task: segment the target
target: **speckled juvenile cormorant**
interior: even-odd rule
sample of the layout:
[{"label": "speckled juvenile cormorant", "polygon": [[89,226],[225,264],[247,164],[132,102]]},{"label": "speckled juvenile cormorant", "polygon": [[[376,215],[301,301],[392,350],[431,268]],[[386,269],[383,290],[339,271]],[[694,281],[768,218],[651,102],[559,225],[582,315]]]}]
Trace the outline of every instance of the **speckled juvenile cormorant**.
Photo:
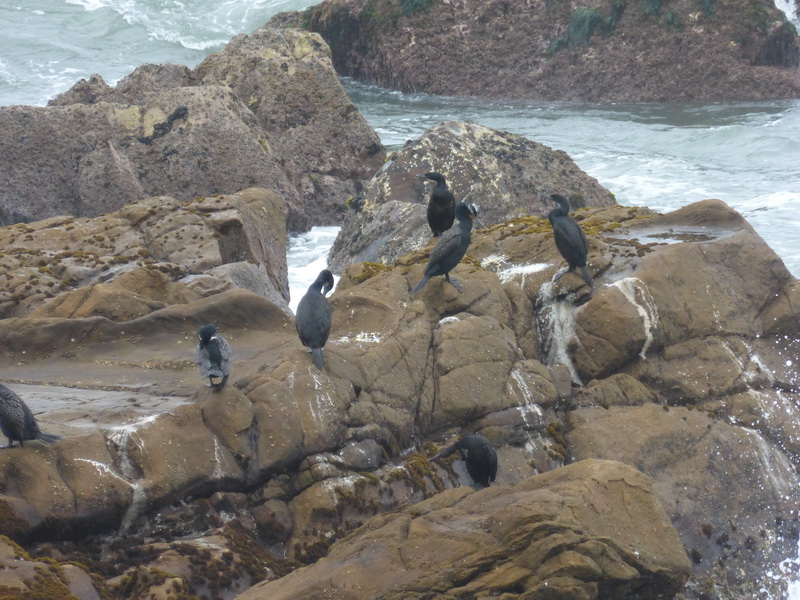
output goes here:
[{"label": "speckled juvenile cormorant", "polygon": [[[593,281],[586,267],[587,262],[588,244],[584,233],[580,226],[569,215],[569,203],[566,197],[552,193],[551,198],[559,206],[548,214],[548,218],[553,228],[554,238],[557,248],[562,256],[567,262],[569,266],[568,271],[571,271],[577,267],[581,269],[586,284],[593,288]],[[563,271],[555,276],[554,281],[560,278],[567,271]]]},{"label": "speckled juvenile cormorant", "polygon": [[435,172],[430,172],[420,176],[435,181],[435,185],[430,196],[427,208],[427,221],[434,237],[438,237],[443,233],[452,227],[455,219],[455,212],[456,202],[454,196],[447,186],[445,178],[442,174]]},{"label": "speckled juvenile cormorant", "polygon": [[471,237],[472,221],[478,215],[474,206],[461,202],[456,207],[455,215],[458,221],[458,225],[448,230],[439,238],[430,255],[423,277],[417,285],[412,289],[411,294],[416,294],[427,282],[431,277],[442,275],[461,293],[461,288],[457,281],[449,277],[449,272],[458,264],[465,254],[470,243]]},{"label": "speckled juvenile cormorant", "polygon": [[458,449],[465,462],[468,474],[476,484],[487,486],[495,480],[497,472],[497,457],[494,449],[486,438],[479,434],[472,434],[464,437],[457,442],[437,454],[433,459],[446,458]]},{"label": "speckled juvenile cormorant", "polygon": [[29,440],[40,440],[46,443],[53,443],[62,437],[41,432],[30,409],[18,395],[4,385],[0,384],[0,430],[8,439],[8,448],[13,447],[14,440],[19,441],[20,446],[24,446],[23,442]]},{"label": "speckled juvenile cormorant", "polygon": [[297,332],[301,342],[312,352],[314,363],[321,371],[324,367],[323,348],[329,336],[331,324],[331,308],[325,296],[334,286],[333,274],[327,269],[320,272],[317,278],[309,287],[306,293],[300,301],[297,308],[295,323]]},{"label": "speckled juvenile cormorant", "polygon": [[[216,327],[212,324],[208,324],[201,327],[198,332],[199,341],[196,350],[196,362],[203,378],[209,378],[208,387],[214,387],[218,390],[224,386],[231,371],[232,353],[230,346],[224,338],[217,333]],[[214,379],[220,379],[215,383]]]}]

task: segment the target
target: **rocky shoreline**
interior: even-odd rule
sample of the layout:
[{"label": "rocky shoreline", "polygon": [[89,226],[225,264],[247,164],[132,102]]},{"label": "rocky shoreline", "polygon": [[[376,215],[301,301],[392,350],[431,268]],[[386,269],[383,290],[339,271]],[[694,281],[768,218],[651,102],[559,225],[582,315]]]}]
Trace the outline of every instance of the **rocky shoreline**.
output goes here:
[{"label": "rocky shoreline", "polygon": [[[236,40],[196,68],[143,66],[113,89],[98,79],[81,82],[47,108],[0,108],[0,121],[14,134],[0,141],[9,183],[1,194],[0,359],[4,381],[30,405],[44,431],[65,437],[52,446],[34,443],[0,452],[0,590],[8,598],[158,600],[312,598],[675,598],[682,599],[782,597],[798,550],[798,385],[800,285],[743,217],[718,200],[705,200],[664,215],[643,207],[625,207],[562,153],[513,135],[468,123],[444,122],[389,157],[342,90],[324,42],[315,33],[267,28]],[[341,277],[330,300],[334,321],[321,372],[298,341],[288,304],[285,249],[287,233],[330,221],[343,224],[330,261]],[[432,169],[444,172],[457,196],[482,205],[467,256],[454,271],[464,293],[436,279],[411,298],[431,247],[423,219],[426,192],[415,175]],[[545,200],[554,192],[566,193],[589,240],[593,291],[574,272],[552,281],[563,264],[553,242]],[[198,326],[214,322],[234,349],[234,372],[221,392],[203,386],[192,359]],[[485,435],[499,455],[498,481],[475,490],[461,460],[430,461],[440,448],[473,431]]]}]

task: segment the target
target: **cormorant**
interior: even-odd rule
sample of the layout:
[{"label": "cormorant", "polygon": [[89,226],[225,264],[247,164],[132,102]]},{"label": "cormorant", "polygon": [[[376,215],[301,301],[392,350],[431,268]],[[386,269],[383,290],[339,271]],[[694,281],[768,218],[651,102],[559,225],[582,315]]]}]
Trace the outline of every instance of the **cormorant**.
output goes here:
[{"label": "cormorant", "polygon": [[437,454],[432,459],[446,458],[458,450],[466,464],[467,471],[472,480],[477,484],[488,486],[496,479],[497,469],[497,457],[494,449],[486,438],[479,434],[472,434],[466,436]]},{"label": "cormorant", "polygon": [[[202,376],[209,379],[208,387],[214,387],[218,390],[224,386],[231,371],[232,353],[230,346],[224,338],[217,333],[216,327],[212,324],[208,324],[201,327],[198,332],[199,341],[196,350],[196,362]],[[218,383],[213,382],[215,378],[220,379]]]},{"label": "cormorant", "polygon": [[41,432],[30,409],[18,395],[4,385],[0,384],[0,430],[8,439],[7,449],[13,447],[13,442],[18,440],[22,448],[24,441],[37,439],[49,444],[61,439],[61,436],[54,435]]},{"label": "cormorant", "polygon": [[317,278],[309,287],[306,293],[300,301],[297,308],[295,323],[297,332],[301,342],[312,352],[314,363],[321,371],[324,367],[323,348],[329,336],[331,324],[331,308],[325,296],[334,286],[333,274],[326,269],[321,271]]},{"label": "cormorant", "polygon": [[564,196],[557,194],[552,194],[551,199],[559,206],[548,214],[548,218],[552,226],[556,246],[562,256],[567,262],[569,266],[568,270],[557,274],[553,281],[558,279],[566,272],[580,267],[586,284],[593,288],[593,281],[586,267],[588,250],[588,244],[584,233],[580,226],[569,215],[569,202]]},{"label": "cormorant", "polygon": [[456,206],[455,215],[458,221],[458,226],[450,229],[440,236],[431,253],[422,279],[411,291],[412,295],[420,291],[431,277],[442,275],[461,293],[461,288],[457,281],[449,277],[449,272],[460,262],[467,250],[471,240],[472,221],[478,215],[474,206],[461,202]]},{"label": "cormorant", "polygon": [[456,202],[454,196],[447,186],[445,178],[442,174],[435,172],[430,172],[417,177],[423,177],[434,181],[436,184],[433,189],[427,207],[427,221],[434,237],[438,237],[444,232],[450,229],[453,225],[455,218],[455,212]]}]

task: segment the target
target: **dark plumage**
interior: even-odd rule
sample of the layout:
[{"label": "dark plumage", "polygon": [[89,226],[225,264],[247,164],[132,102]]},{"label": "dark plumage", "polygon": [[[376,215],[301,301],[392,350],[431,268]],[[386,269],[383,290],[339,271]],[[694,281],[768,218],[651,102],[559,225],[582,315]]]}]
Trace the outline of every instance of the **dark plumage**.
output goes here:
[{"label": "dark plumage", "polygon": [[431,252],[423,277],[417,285],[412,289],[411,294],[416,294],[427,282],[431,277],[442,275],[461,293],[461,288],[457,281],[449,277],[449,272],[458,264],[465,254],[471,241],[472,220],[478,215],[476,209],[471,205],[462,202],[456,206],[455,215],[459,224],[443,233]]},{"label": "dark plumage", "polygon": [[[224,386],[231,371],[232,353],[230,346],[224,338],[217,333],[216,327],[212,324],[208,324],[201,327],[198,332],[199,341],[196,350],[196,362],[203,378],[209,378],[208,387],[214,387],[218,390]],[[220,380],[215,383],[215,379]]]},{"label": "dark plumage", "polygon": [[445,177],[439,173],[435,172],[429,172],[421,176],[431,180],[436,183],[431,193],[427,208],[427,221],[434,237],[438,237],[443,233],[452,227],[455,219],[455,212],[456,202],[454,196],[447,186]]},{"label": "dark plumage", "polygon": [[0,384],[0,430],[8,439],[8,448],[13,447],[14,440],[19,441],[20,446],[24,446],[23,442],[29,440],[40,440],[46,443],[53,443],[62,437],[41,432],[30,409],[18,395],[4,385]]},{"label": "dark plumage", "polygon": [[[584,233],[580,226],[569,215],[569,203],[566,197],[554,193],[551,198],[559,206],[548,214],[548,218],[553,228],[554,238],[556,246],[562,256],[567,262],[569,266],[568,271],[572,271],[578,266],[581,270],[586,284],[593,288],[593,281],[586,267],[588,250],[588,244]],[[561,271],[553,280],[559,279],[566,271]]]},{"label": "dark plumage", "polygon": [[470,434],[437,454],[433,459],[446,458],[458,450],[466,465],[467,471],[473,481],[477,484],[487,486],[496,479],[497,469],[497,457],[494,449],[486,438],[479,434]]},{"label": "dark plumage", "polygon": [[312,352],[314,363],[320,370],[324,369],[323,348],[327,341],[331,325],[331,308],[325,296],[333,287],[334,281],[332,273],[327,269],[320,272],[319,276],[309,287],[306,293],[300,301],[297,308],[295,323],[297,332],[301,342]]}]

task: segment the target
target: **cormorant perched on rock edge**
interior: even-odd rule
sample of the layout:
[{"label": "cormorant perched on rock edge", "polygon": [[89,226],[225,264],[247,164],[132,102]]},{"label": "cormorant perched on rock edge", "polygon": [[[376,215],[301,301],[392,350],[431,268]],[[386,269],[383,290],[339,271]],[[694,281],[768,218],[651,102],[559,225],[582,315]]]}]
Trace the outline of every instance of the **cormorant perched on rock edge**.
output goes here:
[{"label": "cormorant perched on rock edge", "polygon": [[446,458],[458,450],[465,462],[468,474],[476,484],[487,486],[496,479],[497,469],[497,457],[494,449],[486,438],[479,434],[472,434],[466,436],[434,456],[431,460]]},{"label": "cormorant perched on rock edge", "polygon": [[447,186],[445,177],[441,174],[437,172],[430,172],[417,176],[429,179],[436,183],[431,193],[427,208],[427,221],[434,237],[438,237],[443,233],[452,227],[455,219],[455,212],[456,202],[454,196]]},{"label": "cormorant perched on rock edge", "polygon": [[[226,340],[217,333],[216,327],[212,324],[208,324],[201,327],[198,332],[199,341],[196,350],[196,362],[202,377],[210,379],[206,387],[214,387],[219,391],[225,384],[231,371],[232,353],[230,346]],[[213,382],[215,378],[220,379],[218,383]]]},{"label": "cormorant perched on rock edge", "polygon": [[588,250],[588,243],[581,227],[569,215],[569,202],[564,196],[557,194],[552,194],[551,199],[559,206],[548,214],[548,218],[552,226],[556,246],[563,258],[567,261],[569,268],[555,275],[554,281],[559,279],[563,274],[578,267],[581,269],[586,284],[593,288],[593,281],[586,267]]},{"label": "cormorant perched on rock edge", "polygon": [[453,227],[442,234],[432,250],[422,279],[411,291],[412,295],[420,291],[431,277],[442,275],[461,293],[461,288],[457,281],[449,277],[449,272],[460,262],[467,250],[471,240],[472,221],[477,215],[477,211],[474,206],[461,202],[456,206],[455,215],[458,221],[458,226]]},{"label": "cormorant perched on rock edge", "polygon": [[22,448],[24,441],[37,439],[49,444],[61,439],[61,436],[54,435],[41,432],[30,409],[18,395],[4,385],[0,384],[0,430],[8,439],[7,449],[13,447],[13,442],[18,440]]},{"label": "cormorant perched on rock edge", "polygon": [[321,271],[317,278],[309,287],[306,293],[300,301],[297,308],[295,322],[297,332],[301,342],[311,351],[315,365],[321,370],[324,369],[323,348],[328,338],[331,325],[331,308],[325,296],[334,286],[333,274],[326,269]]}]

